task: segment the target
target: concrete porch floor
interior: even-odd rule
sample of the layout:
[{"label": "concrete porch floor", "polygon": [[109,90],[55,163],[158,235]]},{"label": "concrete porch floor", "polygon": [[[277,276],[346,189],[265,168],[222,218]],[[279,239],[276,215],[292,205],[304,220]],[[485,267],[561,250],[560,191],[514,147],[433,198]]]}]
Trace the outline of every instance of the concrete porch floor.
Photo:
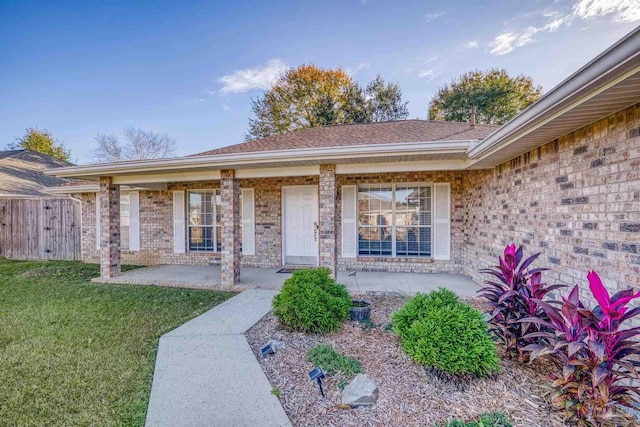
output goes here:
[{"label": "concrete porch floor", "polygon": [[[442,287],[452,290],[462,297],[475,297],[479,286],[473,281],[462,275],[452,274],[375,272],[358,271],[355,279],[345,271],[338,271],[338,282],[344,284],[352,292],[377,292],[398,293],[410,295],[420,292],[424,293]],[[220,283],[220,266],[166,265],[159,265],[127,271],[116,277],[108,280],[97,278],[93,282],[108,283],[149,285],[222,290]],[[282,273],[277,273],[278,269],[250,268],[242,268],[240,283],[237,287],[230,290],[259,289],[279,290],[283,283],[292,274]]]}]

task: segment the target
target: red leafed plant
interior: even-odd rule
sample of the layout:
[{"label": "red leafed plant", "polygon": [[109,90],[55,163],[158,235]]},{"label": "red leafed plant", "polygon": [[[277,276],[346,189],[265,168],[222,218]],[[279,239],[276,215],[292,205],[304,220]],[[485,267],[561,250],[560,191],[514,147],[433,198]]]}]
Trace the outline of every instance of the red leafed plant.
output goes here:
[{"label": "red leafed plant", "polygon": [[499,257],[499,266],[480,270],[480,272],[492,275],[496,280],[486,280],[478,293],[487,300],[490,310],[490,329],[504,344],[507,354],[513,355],[518,354],[521,360],[526,360],[528,353],[521,350],[528,344],[539,343],[540,339],[535,337],[525,338],[525,335],[541,331],[541,325],[535,322],[522,320],[529,318],[538,318],[548,321],[547,315],[540,308],[537,301],[541,300],[552,290],[564,287],[564,285],[549,285],[543,282],[542,273],[546,268],[529,269],[530,265],[537,259],[540,254],[534,254],[523,261],[523,249],[521,245],[517,250],[515,244],[507,245],[504,251],[504,257]]},{"label": "red leafed plant", "polygon": [[630,301],[640,296],[640,292],[635,294],[630,289],[619,292],[611,297],[595,271],[587,274],[591,292],[598,304],[593,310],[587,309],[580,300],[577,284],[559,307],[544,301],[536,301],[547,315],[549,320],[530,318],[522,321],[537,323],[548,329],[530,334],[524,338],[542,338],[547,344],[531,344],[522,349],[531,352],[530,360],[546,354],[554,355],[562,364],[562,371],[553,376],[554,403],[564,408],[568,414],[568,418],[582,426],[597,426],[614,418],[613,404],[631,406],[632,402],[640,402],[640,390],[631,384],[633,379],[640,379],[637,369],[640,365],[640,344],[633,338],[640,334],[640,327],[623,329],[623,324],[640,313],[640,307],[631,309],[626,306]]}]

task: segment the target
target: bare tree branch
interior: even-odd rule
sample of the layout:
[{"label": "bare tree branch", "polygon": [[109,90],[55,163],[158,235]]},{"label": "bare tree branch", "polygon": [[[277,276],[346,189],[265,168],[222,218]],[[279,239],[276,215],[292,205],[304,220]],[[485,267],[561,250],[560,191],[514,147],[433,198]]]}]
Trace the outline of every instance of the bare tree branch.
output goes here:
[{"label": "bare tree branch", "polygon": [[175,151],[176,141],[167,135],[144,130],[138,127],[130,126],[123,129],[122,134],[123,142],[115,135],[98,134],[95,139],[98,144],[94,152],[94,159],[99,162],[110,162],[128,160],[134,160],[164,158],[175,156]]}]

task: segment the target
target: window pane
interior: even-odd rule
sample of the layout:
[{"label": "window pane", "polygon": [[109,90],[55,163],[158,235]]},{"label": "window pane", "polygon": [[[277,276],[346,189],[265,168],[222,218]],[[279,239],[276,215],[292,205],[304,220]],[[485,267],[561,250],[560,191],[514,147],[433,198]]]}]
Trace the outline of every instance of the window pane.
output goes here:
[{"label": "window pane", "polygon": [[361,255],[375,255],[388,256],[392,255],[392,208],[393,194],[392,187],[387,185],[381,185],[372,187],[359,188],[358,195],[359,240],[359,249],[358,253]]},{"label": "window pane", "polygon": [[128,193],[120,194],[120,239],[121,241],[120,245],[122,250],[129,250],[130,244],[129,240],[130,220],[130,198]]},{"label": "window pane", "polygon": [[[398,256],[431,256],[431,226],[432,216],[431,207],[432,201],[431,186],[427,184],[396,184],[395,188],[387,184],[380,184],[372,186],[364,186],[358,188],[358,222],[359,228],[358,251],[359,255]],[[394,255],[392,244],[394,236],[396,243],[396,250]]]},{"label": "window pane", "polygon": [[388,256],[392,255],[392,250],[391,227],[359,227],[359,238],[358,247],[359,255],[373,255]]},{"label": "window pane", "polygon": [[431,256],[431,227],[397,227],[396,232],[396,252],[397,256],[412,256],[416,257],[425,256]]},{"label": "window pane", "polygon": [[398,185],[396,189],[396,226],[427,225],[431,225],[431,190],[430,186],[411,185]]},{"label": "window pane", "polygon": [[189,251],[212,251],[216,250],[214,244],[214,205],[216,198],[216,192],[211,190],[206,191],[190,191],[188,204],[189,226],[188,236],[189,242]]},{"label": "window pane", "polygon": [[213,232],[213,227],[189,227],[189,251],[214,251]]}]

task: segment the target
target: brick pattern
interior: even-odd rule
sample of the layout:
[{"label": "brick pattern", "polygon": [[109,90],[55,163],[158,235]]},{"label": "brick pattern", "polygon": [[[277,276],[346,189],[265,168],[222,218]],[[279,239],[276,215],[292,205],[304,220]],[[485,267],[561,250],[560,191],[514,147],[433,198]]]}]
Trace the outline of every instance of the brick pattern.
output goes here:
[{"label": "brick pattern", "polygon": [[232,287],[239,283],[240,279],[240,264],[241,260],[240,247],[240,223],[239,196],[240,194],[239,183],[235,176],[235,170],[221,170],[221,203],[222,229],[221,250],[222,254],[221,259],[221,286]]},{"label": "brick pattern", "polygon": [[[437,172],[414,172],[348,175],[338,175],[337,181],[338,189],[338,213],[342,208],[341,199],[342,201],[341,190],[343,185],[351,185],[381,183],[421,183],[451,182],[451,260],[433,260],[429,258],[385,257],[378,257],[338,258],[338,267],[341,271],[345,269],[354,270],[429,273],[462,273],[464,269],[462,253],[463,235],[463,171],[439,171]],[[337,246],[340,254],[341,243],[341,220],[339,212],[337,216],[338,241]]]},{"label": "brick pattern", "polygon": [[[397,173],[336,176],[336,223],[334,229],[336,244],[336,262],[339,269],[375,270],[414,272],[449,272],[460,273],[463,269],[461,258],[462,231],[460,227],[462,220],[462,172],[422,172],[418,173]],[[423,258],[402,258],[362,257],[355,259],[340,258],[341,238],[341,185],[382,182],[452,182],[452,261],[434,261]],[[204,265],[220,264],[222,254],[189,252],[182,254],[173,254],[173,225],[172,190],[220,189],[220,180],[168,184],[167,191],[140,191],[140,252],[121,251],[122,262],[126,264],[148,265],[169,264]],[[282,205],[281,190],[283,186],[306,185],[318,185],[321,189],[319,176],[297,177],[238,179],[240,188],[253,188],[255,193],[255,241],[256,255],[240,257],[242,266],[250,267],[277,268],[282,265],[282,228],[281,213]],[[84,262],[99,262],[99,255],[95,248],[95,195],[88,193],[82,195],[83,216],[82,239],[82,254]],[[328,222],[320,220],[320,225],[327,227]]]},{"label": "brick pattern", "polygon": [[337,232],[336,228],[337,214],[337,195],[335,165],[330,164],[328,165],[320,165],[319,178],[319,249],[319,263],[321,267],[328,267],[335,279],[337,276]]},{"label": "brick pattern", "polygon": [[121,271],[120,244],[120,190],[119,185],[114,185],[111,177],[101,177],[99,182],[100,212],[102,220],[100,223],[100,273],[102,278],[111,278],[119,275]]},{"label": "brick pattern", "polygon": [[597,271],[605,284],[613,291],[630,286],[640,287],[640,103],[594,123],[490,170],[468,172],[464,177],[463,224],[463,256],[464,272],[478,282],[487,278],[478,273],[479,269],[496,263],[497,257],[507,243],[524,244],[527,253],[543,252],[537,264],[552,269],[547,275],[548,281],[587,286],[586,272],[592,269]]}]

